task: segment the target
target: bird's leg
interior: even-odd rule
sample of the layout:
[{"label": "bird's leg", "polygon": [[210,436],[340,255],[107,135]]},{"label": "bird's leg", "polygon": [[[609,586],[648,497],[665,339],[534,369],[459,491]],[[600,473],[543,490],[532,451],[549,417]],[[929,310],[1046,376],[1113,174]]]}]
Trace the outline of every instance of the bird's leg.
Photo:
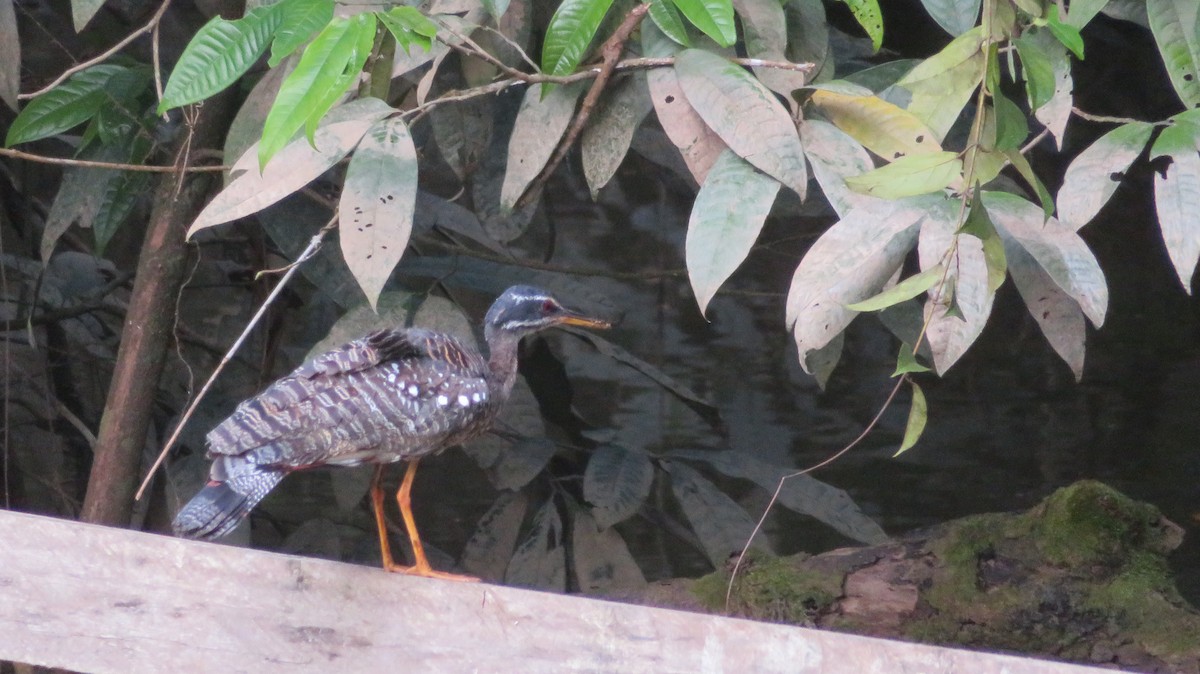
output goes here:
[{"label": "bird's leg", "polygon": [[411,567],[398,566],[393,563],[389,566],[389,559],[385,558],[385,567],[389,571],[450,580],[476,582],[480,579],[475,577],[442,572],[432,569],[427,559],[419,536],[411,509],[411,491],[419,461],[415,459],[409,461],[406,472],[401,485],[396,495],[397,502],[409,536],[415,560],[415,564]]},{"label": "bird's leg", "polygon": [[397,567],[393,559],[390,549],[383,506],[384,502],[384,493],[382,487],[382,478],[385,464],[380,464],[377,468],[370,484],[370,494],[378,532],[383,567],[389,571]]}]

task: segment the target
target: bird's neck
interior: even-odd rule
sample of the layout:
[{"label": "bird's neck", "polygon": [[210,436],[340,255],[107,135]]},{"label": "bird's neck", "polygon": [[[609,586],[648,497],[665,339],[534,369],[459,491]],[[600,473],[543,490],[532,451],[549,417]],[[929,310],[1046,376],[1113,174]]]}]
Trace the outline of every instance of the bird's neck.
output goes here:
[{"label": "bird's neck", "polygon": [[499,393],[502,399],[507,397],[513,387],[518,369],[518,359],[517,355],[520,337],[502,332],[488,336],[489,355],[488,364],[491,374],[491,382],[494,389],[493,393]]}]

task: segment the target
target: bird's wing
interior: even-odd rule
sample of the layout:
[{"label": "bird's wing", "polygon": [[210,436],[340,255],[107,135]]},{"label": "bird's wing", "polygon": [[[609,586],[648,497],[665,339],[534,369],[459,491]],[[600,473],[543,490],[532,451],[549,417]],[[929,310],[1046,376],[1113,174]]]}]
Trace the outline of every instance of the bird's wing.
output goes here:
[{"label": "bird's wing", "polygon": [[329,463],[350,465],[375,460],[395,460],[436,450],[488,406],[487,365],[481,356],[452,337],[420,329],[395,329],[379,331],[317,356],[242,404],[208,435],[210,455],[241,455],[257,463],[295,469]]}]

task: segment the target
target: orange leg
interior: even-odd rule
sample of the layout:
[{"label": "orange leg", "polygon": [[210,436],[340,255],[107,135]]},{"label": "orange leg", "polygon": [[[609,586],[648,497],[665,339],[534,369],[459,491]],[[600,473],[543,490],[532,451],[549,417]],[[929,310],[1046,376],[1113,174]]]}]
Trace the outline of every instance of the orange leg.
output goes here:
[{"label": "orange leg", "polygon": [[390,552],[383,510],[383,493],[381,485],[383,466],[379,467],[371,484],[371,497],[377,523],[383,566],[387,571],[449,580],[478,582],[478,578],[433,570],[426,557],[411,510],[411,491],[415,476],[418,460],[412,460],[408,464],[404,478],[396,495],[396,499],[411,543],[416,564],[410,567],[396,564]]}]

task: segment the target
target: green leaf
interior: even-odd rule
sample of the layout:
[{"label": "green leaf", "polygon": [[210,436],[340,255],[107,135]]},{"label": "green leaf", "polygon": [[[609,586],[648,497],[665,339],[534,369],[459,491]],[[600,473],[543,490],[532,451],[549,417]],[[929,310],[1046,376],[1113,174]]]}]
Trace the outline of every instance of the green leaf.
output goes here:
[{"label": "green leaf", "polygon": [[997,89],[993,94],[993,102],[996,119],[996,149],[1002,151],[1019,149],[1029,133],[1028,123],[1025,115],[1018,106],[1005,96]]},{"label": "green leaf", "polygon": [[686,29],[678,10],[671,0],[650,0],[649,16],[656,26],[671,40],[685,47],[691,46]]},{"label": "green leaf", "polygon": [[1092,219],[1112,196],[1123,179],[1127,169],[1142,152],[1154,129],[1154,125],[1144,122],[1131,122],[1117,127],[1098,139],[1090,146],[1078,154],[1068,167],[1058,194],[1058,211],[1061,221],[1079,230]]},{"label": "green leaf", "polygon": [[1004,153],[1019,173],[1034,190],[1042,205],[1044,219],[1048,219],[1053,215],[1055,208],[1054,200],[1043,183],[1034,171],[1025,156],[1015,149]]},{"label": "green leaf", "polygon": [[127,71],[125,67],[109,64],[101,64],[72,75],[67,81],[30,102],[13,121],[7,133],[5,144],[10,146],[52,136],[69,130],[93,117],[106,102],[105,89],[111,80]]},{"label": "green leaf", "polygon": [[415,43],[427,52],[432,48],[433,41],[437,33],[437,25],[416,9],[412,7],[401,6],[377,14],[379,19],[391,33],[398,44],[408,51],[410,46]]},{"label": "green leaf", "polygon": [[1196,30],[1199,22],[1195,0],[1147,0],[1146,7],[1149,24],[1172,83],[1181,100],[1190,108],[1200,106],[1200,31]]},{"label": "green leaf", "polygon": [[1055,77],[1053,65],[1049,58],[1041,48],[1029,36],[1023,36],[1013,40],[1021,60],[1026,87],[1031,109],[1036,110],[1049,101],[1053,95],[1055,88]]},{"label": "green leaf", "polygon": [[960,177],[962,173],[962,161],[955,152],[944,151],[907,156],[862,175],[846,178],[846,184],[857,192],[885,199],[895,199],[940,191]]},{"label": "green leaf", "polygon": [[1038,31],[1027,34],[1033,41],[1040,46],[1049,59],[1053,70],[1055,84],[1053,94],[1047,103],[1033,111],[1035,116],[1054,136],[1057,146],[1061,151],[1067,124],[1072,116],[1074,83],[1071,72],[1071,60],[1065,47],[1046,31]]},{"label": "green leaf", "polygon": [[184,50],[165,87],[157,112],[161,114],[167,110],[203,100],[223,90],[247,72],[266,50],[283,17],[278,5],[255,8],[242,19],[231,22],[216,16],[199,30]]},{"label": "green leaf", "polygon": [[737,40],[736,29],[734,21],[734,12],[731,0],[672,0],[675,5],[692,24],[722,47],[731,47]]},{"label": "green leaf", "polygon": [[593,506],[591,513],[600,528],[607,528],[628,518],[639,510],[650,492],[654,477],[654,469],[646,453],[611,444],[598,447],[589,460],[583,478],[583,498]]},{"label": "green leaf", "polygon": [[273,68],[294,51],[304,44],[318,31],[328,25],[333,18],[334,4],[333,0],[284,0],[276,6],[283,17],[275,33],[268,65]]},{"label": "green leaf", "polygon": [[305,127],[310,140],[317,123],[355,81],[370,51],[374,37],[375,19],[373,14],[366,13],[332,21],[305,50],[295,69],[284,81],[264,124],[263,134],[259,146],[259,165],[263,168],[272,156],[288,143],[301,127]]},{"label": "green leaf", "polygon": [[149,187],[151,174],[143,172],[132,172],[124,171],[113,177],[106,186],[99,210],[91,224],[97,256],[102,256],[108,243],[113,235],[128,218]]},{"label": "green leaf", "polygon": [[897,364],[895,370],[892,375],[893,378],[904,374],[928,372],[932,370],[919,362],[913,352],[912,346],[907,343],[902,342],[897,358]]},{"label": "green leaf", "polygon": [[801,142],[792,118],[774,93],[741,67],[715,54],[699,49],[687,49],[677,55],[675,70],[687,100],[707,125],[739,156],[793,190],[803,198],[807,184],[807,171]]},{"label": "green leaf", "polygon": [[939,139],[943,138],[960,115],[963,108],[985,77],[985,63],[982,27],[977,27],[956,38],[937,54],[923,61],[896,83],[911,93],[911,97],[905,109],[923,121],[936,133]]},{"label": "green leaf", "polygon": [[542,53],[542,70],[549,75],[566,75],[572,73],[582,60],[613,0],[564,0],[553,15],[547,28]]},{"label": "green leaf", "polygon": [[980,14],[981,0],[922,0],[925,9],[936,22],[952,36],[959,36],[975,26]]},{"label": "green leaf", "polygon": [[976,198],[972,203],[966,220],[959,232],[976,237],[982,242],[985,261],[987,265],[988,277],[988,289],[990,293],[995,293],[1005,280],[1007,273],[1007,262],[1004,245],[980,200]]},{"label": "green leaf", "polygon": [[742,263],[751,250],[770,211],[780,187],[778,181],[757,171],[754,167],[728,150],[724,150],[712,167],[694,202],[688,226],[685,249],[688,275],[702,315],[719,288]]},{"label": "green leaf", "polygon": [[413,225],[417,193],[418,166],[416,149],[403,118],[395,117],[377,122],[362,139],[348,165],[339,206],[339,242],[347,265],[374,308],[386,282],[406,249]]},{"label": "green leaf", "polygon": [[877,52],[882,45],[884,27],[878,0],[841,0],[850,7],[852,13],[857,21],[864,29],[872,41],[873,50]]},{"label": "green leaf", "polygon": [[1068,23],[1064,23],[1059,20],[1057,5],[1050,4],[1046,18],[1046,26],[1054,37],[1075,55],[1080,60],[1084,60],[1084,44],[1078,28]]},{"label": "green leaf", "polygon": [[927,291],[939,282],[945,275],[945,269],[939,265],[912,276],[868,299],[846,305],[847,309],[861,312],[878,311],[892,306],[913,298]]},{"label": "green leaf", "polygon": [[920,386],[914,382],[910,381],[912,388],[912,402],[906,426],[905,434],[900,447],[893,456],[894,458],[914,446],[919,440],[925,428],[927,421],[927,404],[925,396]]}]

